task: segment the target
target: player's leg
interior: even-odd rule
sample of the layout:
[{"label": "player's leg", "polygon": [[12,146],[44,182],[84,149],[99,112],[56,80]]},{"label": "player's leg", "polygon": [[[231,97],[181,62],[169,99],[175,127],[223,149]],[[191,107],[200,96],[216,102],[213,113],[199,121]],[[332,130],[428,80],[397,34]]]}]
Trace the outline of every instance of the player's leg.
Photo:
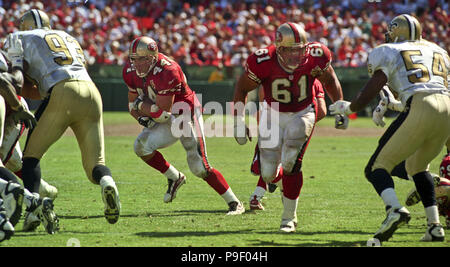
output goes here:
[{"label": "player's leg", "polygon": [[90,82],[76,81],[68,81],[64,88],[67,92],[65,97],[69,97],[74,100],[72,104],[68,104],[67,107],[71,115],[70,125],[76,137],[81,153],[83,167],[90,181],[101,186],[101,192],[104,205],[104,214],[107,221],[111,224],[116,223],[120,216],[121,205],[118,190],[110,170],[106,165],[105,161],[104,142],[104,136],[102,112],[102,103],[100,94],[94,84]]},{"label": "player's leg", "polygon": [[228,215],[237,215],[242,214],[245,210],[242,204],[236,196],[221,173],[216,169],[210,166],[207,157],[207,151],[204,137],[203,120],[200,109],[196,108],[192,117],[188,125],[190,128],[189,133],[180,137],[180,140],[186,152],[188,165],[192,173],[196,176],[205,180],[208,184],[211,187],[220,195],[229,206]]},{"label": "player's leg", "polygon": [[442,95],[436,95],[426,96],[418,95],[417,98],[421,100],[416,106],[419,106],[422,114],[431,119],[427,119],[427,123],[419,121],[420,124],[424,124],[425,129],[418,129],[419,132],[428,132],[427,137],[414,154],[406,160],[406,168],[408,173],[412,176],[423,205],[425,209],[425,213],[427,217],[427,223],[429,227],[422,241],[444,241],[444,233],[441,225],[440,225],[438,208],[435,193],[435,183],[433,177],[428,170],[429,164],[442,150],[442,148],[445,144],[450,133],[450,126],[448,122],[450,119],[450,100]]},{"label": "player's leg", "polygon": [[284,140],[282,148],[281,162],[283,169],[282,183],[283,185],[283,204],[284,208],[281,223],[280,230],[286,232],[294,232],[297,224],[297,215],[296,213],[299,197],[303,183],[303,175],[301,169],[302,160],[308,144],[313,132],[315,121],[315,114],[314,109],[311,108],[300,112],[291,118],[285,118],[288,120],[284,122],[282,117],[281,119],[282,123],[286,125],[284,129],[283,138]]},{"label": "player's leg", "polygon": [[173,136],[171,132],[171,122],[154,125],[151,129],[145,128],[142,131],[135,141],[134,148],[135,153],[148,165],[158,171],[166,177],[168,181],[168,188],[164,196],[164,202],[167,203],[172,202],[176,197],[176,195],[179,189],[186,181],[186,176],[175,168],[172,164],[170,164],[158,150],[169,146],[175,143],[178,139]]}]

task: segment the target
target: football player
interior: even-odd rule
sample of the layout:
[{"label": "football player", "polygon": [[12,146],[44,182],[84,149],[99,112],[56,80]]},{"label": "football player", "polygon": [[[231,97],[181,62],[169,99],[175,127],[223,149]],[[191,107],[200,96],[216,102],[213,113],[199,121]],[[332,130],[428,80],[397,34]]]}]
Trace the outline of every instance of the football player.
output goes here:
[{"label": "football player", "polygon": [[[134,145],[134,151],[146,164],[163,174],[168,180],[168,189],[164,197],[164,202],[169,203],[175,198],[178,190],[186,181],[186,176],[169,163],[158,150],[173,144],[179,139],[187,154],[187,160],[190,170],[194,175],[203,179],[223,198],[228,205],[228,215],[235,215],[243,213],[245,209],[233,192],[225,179],[220,172],[211,166],[207,159],[206,148],[203,130],[202,108],[193,90],[188,86],[186,78],[179,65],[164,54],[158,52],[158,46],[153,39],[144,36],[136,39],[132,42],[129,51],[129,61],[123,69],[123,78],[129,89],[128,96],[130,114],[144,127],[141,133],[137,138]],[[182,127],[184,131],[180,134],[174,132],[176,121],[183,118]]]},{"label": "football player", "polygon": [[401,101],[401,105],[389,97],[388,108],[402,112],[382,136],[376,149],[365,169],[366,176],[382,199],[386,207],[387,217],[373,237],[382,242],[387,241],[399,227],[409,222],[411,216],[408,210],[399,203],[394,187],[391,172],[397,165],[404,161],[406,171],[413,179],[425,209],[428,227],[421,241],[443,241],[446,237],[440,222],[432,175],[428,171],[429,164],[440,152],[450,134],[450,102],[447,77],[450,61],[447,52],[435,44],[421,38],[422,30],[421,26],[417,19],[407,14],[403,14],[395,17],[390,23],[386,35],[386,43],[375,48],[370,54],[368,60],[368,70],[371,78],[352,102],[340,101],[328,107],[332,114],[350,114],[358,111],[365,107],[383,88],[386,82],[390,89],[397,93]]},{"label": "football player", "polygon": [[[258,145],[256,145],[255,150],[250,170],[252,174],[259,177],[254,193],[250,196],[249,205],[251,210],[264,210],[264,206],[262,205],[262,201],[268,186],[270,193],[274,192],[278,186],[282,184],[278,182],[280,182],[282,175],[283,170],[280,163],[276,177],[271,183],[267,184],[261,176],[260,172],[259,151]],[[323,88],[321,84],[318,80],[315,80],[313,86],[314,91],[316,96],[315,100],[316,114],[316,122],[320,121],[320,120],[326,116],[326,105],[324,97],[324,93]],[[264,100],[264,92],[261,87],[259,91],[259,99],[261,104]],[[259,120],[259,115],[257,119]]]},{"label": "football player", "polygon": [[279,162],[283,168],[282,180],[283,194],[282,199],[284,210],[282,214],[280,230],[284,232],[294,232],[297,224],[297,217],[296,213],[298,200],[303,182],[301,167],[303,156],[312,134],[316,119],[316,111],[313,101],[316,96],[312,86],[317,78],[322,84],[333,102],[343,99],[341,86],[331,65],[331,54],[328,48],[322,44],[314,42],[309,44],[306,39],[306,34],[302,27],[296,23],[288,22],[277,27],[275,44],[258,50],[248,57],[245,67],[245,71],[238,80],[234,94],[235,116],[235,122],[234,133],[236,141],[241,145],[245,144],[250,135],[245,122],[245,111],[244,106],[248,92],[262,85],[264,92],[264,98],[265,104],[262,110],[258,130],[258,141],[261,177],[269,184],[276,178]]},{"label": "football player", "polygon": [[[29,132],[23,154],[22,174],[25,188],[34,194],[38,194],[41,177],[40,160],[49,147],[58,140],[68,127],[72,129],[76,137],[81,152],[83,166],[86,174],[90,181],[101,186],[102,199],[104,203],[104,214],[107,221],[112,224],[118,221],[120,214],[120,203],[118,191],[110,170],[105,164],[104,139],[102,116],[102,102],[100,94],[96,86],[92,81],[86,69],[83,51],[75,38],[63,31],[51,29],[49,17],[44,11],[33,9],[24,14],[20,19],[19,26],[20,31],[9,35],[6,42],[7,52],[13,69],[34,82],[35,90],[43,101],[36,112],[37,124],[35,128]],[[52,212],[47,229],[48,233],[54,233],[58,227],[56,215]],[[26,216],[24,225],[28,225],[30,216]],[[53,206],[53,202],[49,202],[49,209]]]}]

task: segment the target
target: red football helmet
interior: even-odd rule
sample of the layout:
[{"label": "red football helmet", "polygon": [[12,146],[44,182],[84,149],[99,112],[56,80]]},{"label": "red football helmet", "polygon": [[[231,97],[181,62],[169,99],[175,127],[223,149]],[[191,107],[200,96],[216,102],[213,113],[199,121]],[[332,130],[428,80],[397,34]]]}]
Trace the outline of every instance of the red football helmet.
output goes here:
[{"label": "red football helmet", "polygon": [[440,176],[445,178],[450,179],[450,153],[449,152],[443,159],[440,165]]},{"label": "red football helmet", "polygon": [[307,40],[306,33],[302,27],[298,24],[290,22],[287,22],[278,27],[276,33],[276,39],[275,43],[276,47],[276,52],[281,66],[289,71],[293,71],[299,66],[305,62],[307,53]]},{"label": "red football helmet", "polygon": [[129,58],[131,63],[136,70],[136,74],[140,77],[145,77],[156,64],[158,60],[158,47],[156,43],[153,39],[149,37],[143,36],[144,37],[139,37],[134,40],[131,44],[129,50]]}]

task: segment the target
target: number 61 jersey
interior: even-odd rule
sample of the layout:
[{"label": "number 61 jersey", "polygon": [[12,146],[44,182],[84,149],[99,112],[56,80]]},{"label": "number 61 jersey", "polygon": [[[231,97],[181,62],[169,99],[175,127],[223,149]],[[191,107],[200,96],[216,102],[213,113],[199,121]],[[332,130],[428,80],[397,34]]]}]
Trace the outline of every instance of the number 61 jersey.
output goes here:
[{"label": "number 61 jersey", "polygon": [[307,43],[306,61],[291,73],[284,70],[281,66],[278,61],[275,45],[271,45],[266,48],[259,49],[249,56],[245,65],[245,70],[249,78],[255,82],[263,86],[264,94],[264,100],[270,105],[275,102],[279,102],[279,112],[297,112],[302,110],[314,102],[315,92],[313,89],[314,80],[319,76],[330,66],[331,60],[331,53],[327,47],[317,42]]},{"label": "number 61 jersey", "polygon": [[[28,31],[21,31],[10,34],[7,38],[10,38],[14,35],[18,35],[22,42],[22,46],[24,51],[23,58],[29,64],[25,74],[29,78],[37,85],[42,99],[46,97],[49,89],[57,83],[66,79],[74,79],[87,81],[91,81],[85,66],[85,60],[83,51],[77,40],[65,32],[57,30],[50,30],[37,29]],[[8,49],[9,39],[8,39],[5,44]]]}]

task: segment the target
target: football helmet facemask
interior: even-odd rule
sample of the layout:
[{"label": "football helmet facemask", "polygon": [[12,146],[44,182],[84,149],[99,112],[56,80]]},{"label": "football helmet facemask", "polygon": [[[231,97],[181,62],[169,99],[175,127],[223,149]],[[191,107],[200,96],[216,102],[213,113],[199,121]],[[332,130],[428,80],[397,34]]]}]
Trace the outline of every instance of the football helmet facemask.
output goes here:
[{"label": "football helmet facemask", "polygon": [[131,64],[135,67],[136,73],[140,78],[145,77],[156,64],[158,60],[158,47],[156,43],[153,39],[149,37],[143,36],[144,37],[139,37],[134,40],[131,44],[129,50],[129,57]]},{"label": "football helmet facemask", "polygon": [[386,43],[391,43],[407,41],[413,41],[421,39],[422,32],[422,28],[418,20],[414,17],[410,15],[406,14],[401,15],[397,16],[389,23],[388,30],[385,34],[385,39]]},{"label": "football helmet facemask", "polygon": [[51,29],[49,16],[44,12],[40,10],[35,9],[31,9],[31,10],[27,12],[20,18],[19,23],[19,29],[20,31],[24,31],[38,29]]},{"label": "football helmet facemask", "polygon": [[289,71],[294,71],[295,69],[306,61],[307,49],[307,40],[306,33],[302,27],[298,24],[290,22],[287,22],[278,27],[276,34],[276,41],[275,41],[277,57],[281,66]]}]

